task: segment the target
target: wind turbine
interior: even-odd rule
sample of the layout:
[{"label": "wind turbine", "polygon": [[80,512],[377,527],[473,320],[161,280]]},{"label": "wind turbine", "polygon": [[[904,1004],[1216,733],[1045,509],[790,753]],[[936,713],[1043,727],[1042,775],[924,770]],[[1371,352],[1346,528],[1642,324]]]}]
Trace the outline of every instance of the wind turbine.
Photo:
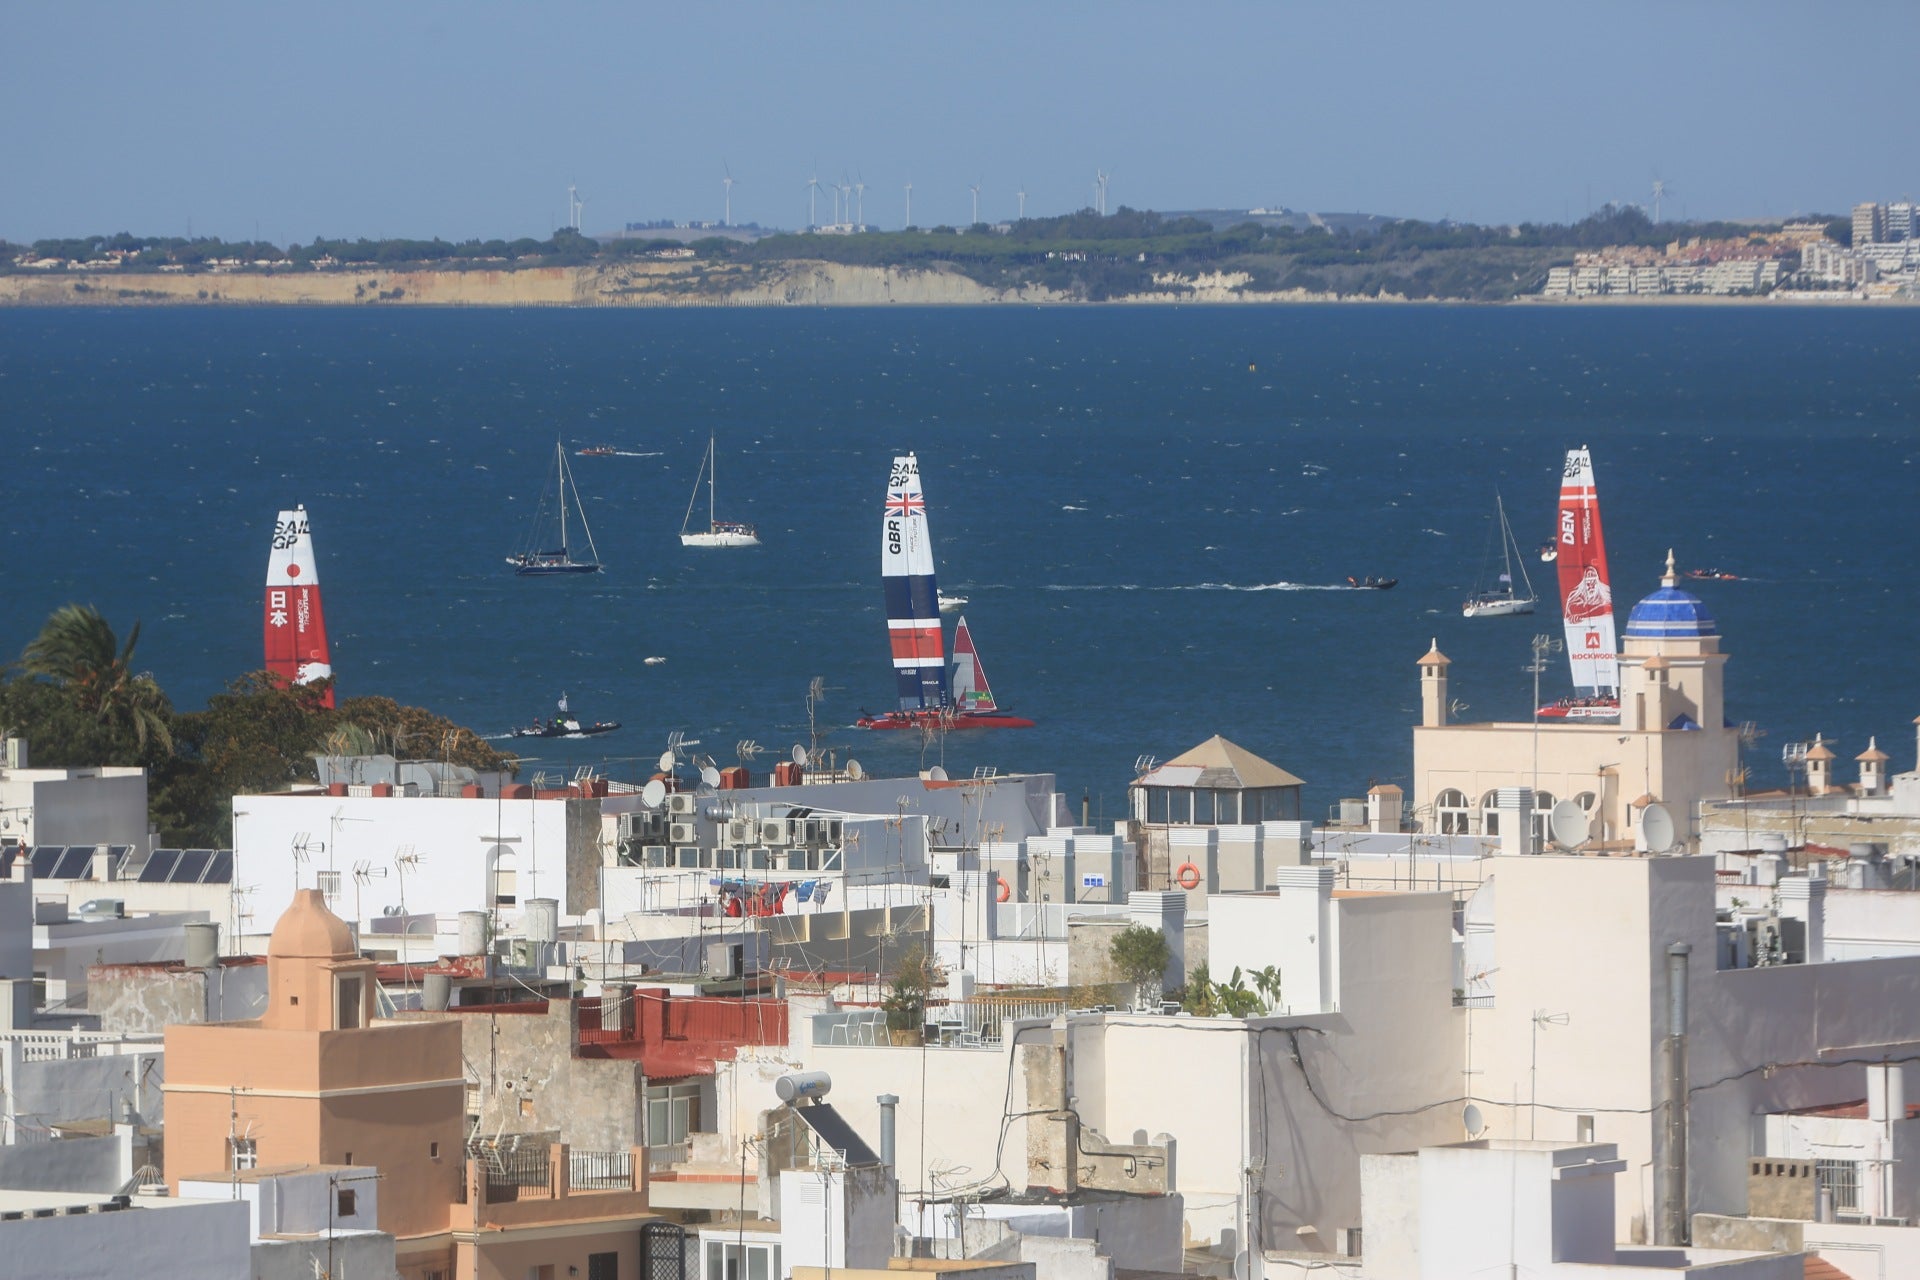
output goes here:
[{"label": "wind turbine", "polygon": [[730,206],[731,190],[734,180],[731,176],[729,167],[723,160],[723,170],[725,174],[723,181],[724,197],[725,201],[724,205],[723,226],[731,226],[731,210]]},{"label": "wind turbine", "polygon": [[856,211],[855,220],[858,225],[864,226],[864,180],[855,180],[854,189],[856,197]]},{"label": "wind turbine", "polygon": [[815,225],[815,199],[820,185],[816,176],[810,177],[806,185],[809,193],[809,229]]},{"label": "wind turbine", "polygon": [[977,182],[969,187],[972,198],[972,216],[969,226],[979,224],[979,209],[978,205],[980,188],[980,184]]},{"label": "wind turbine", "polygon": [[905,184],[906,216],[905,221],[905,226],[909,228],[913,226],[911,214],[911,194],[913,187],[912,181],[908,180]]},{"label": "wind turbine", "polygon": [[1109,171],[1097,169],[1095,182],[1096,200],[1096,211],[1100,216],[1105,216],[1107,212],[1107,190],[1111,175]]},{"label": "wind turbine", "polygon": [[1027,195],[1023,183],[1017,192],[1018,206],[1018,218],[1024,221],[1024,206]]},{"label": "wind turbine", "polygon": [[571,183],[568,188],[569,224],[574,231],[579,232],[581,225],[581,217],[585,202],[577,198],[577,186]]},{"label": "wind turbine", "polygon": [[1658,224],[1661,220],[1661,207],[1663,198],[1667,191],[1667,184],[1661,179],[1657,177],[1653,179],[1651,188],[1654,208],[1653,221]]}]

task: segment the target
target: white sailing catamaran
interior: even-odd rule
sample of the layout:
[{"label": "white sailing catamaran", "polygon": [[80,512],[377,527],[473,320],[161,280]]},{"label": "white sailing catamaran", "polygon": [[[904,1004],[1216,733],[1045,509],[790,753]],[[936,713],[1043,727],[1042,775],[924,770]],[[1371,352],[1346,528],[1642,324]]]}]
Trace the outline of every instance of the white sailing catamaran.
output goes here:
[{"label": "white sailing catamaran", "polygon": [[[753,524],[735,521],[720,521],[715,514],[714,478],[715,440],[710,436],[709,447],[704,457],[691,494],[680,537],[683,547],[751,547],[761,545]],[[709,519],[705,530],[690,530],[691,517],[703,477],[709,490]]]}]

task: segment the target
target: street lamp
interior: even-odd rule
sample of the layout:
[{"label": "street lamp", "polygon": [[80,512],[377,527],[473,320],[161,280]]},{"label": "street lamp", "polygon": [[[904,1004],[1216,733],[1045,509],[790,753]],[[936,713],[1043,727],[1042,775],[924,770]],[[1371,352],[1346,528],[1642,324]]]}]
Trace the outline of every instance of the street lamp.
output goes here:
[{"label": "street lamp", "polygon": [[1536,1009],[1531,1016],[1532,1022],[1530,1076],[1529,1136],[1530,1140],[1536,1136],[1537,1114],[1537,1056],[1538,1032],[1541,1025],[1565,1026],[1570,1020],[1570,1014],[1564,1012],[1550,1013],[1543,1009]]},{"label": "street lamp", "polygon": [[[1533,675],[1532,730],[1532,778],[1531,789],[1534,796],[1538,796],[1540,696],[1540,674],[1548,668],[1550,655],[1564,650],[1564,642],[1558,637],[1543,633],[1534,635],[1530,643],[1531,660],[1523,669]],[[1523,818],[1530,826],[1534,821],[1534,814],[1530,812]],[[1529,800],[1529,809],[1537,808],[1537,800]]]}]

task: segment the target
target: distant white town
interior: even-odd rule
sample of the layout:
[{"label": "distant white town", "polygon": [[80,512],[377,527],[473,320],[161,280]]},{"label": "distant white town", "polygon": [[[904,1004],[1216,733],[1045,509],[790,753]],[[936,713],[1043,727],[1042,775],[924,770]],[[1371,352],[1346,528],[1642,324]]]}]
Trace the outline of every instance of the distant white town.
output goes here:
[{"label": "distant white town", "polygon": [[1828,223],[1790,221],[1777,232],[1727,239],[1680,238],[1661,249],[1621,246],[1577,254],[1574,266],[1551,268],[1542,295],[1557,298],[1646,295],[1770,296],[1803,299],[1920,297],[1920,239],[1916,239],[1916,205],[1910,202],[1866,203],[1854,207],[1849,245],[1830,239]]}]

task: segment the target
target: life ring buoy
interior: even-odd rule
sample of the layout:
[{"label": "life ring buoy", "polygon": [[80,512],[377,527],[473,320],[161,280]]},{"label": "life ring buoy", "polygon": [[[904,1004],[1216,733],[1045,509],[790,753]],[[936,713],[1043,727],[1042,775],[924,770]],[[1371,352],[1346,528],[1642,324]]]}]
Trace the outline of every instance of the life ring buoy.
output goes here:
[{"label": "life ring buoy", "polygon": [[1184,889],[1190,891],[1198,887],[1201,881],[1201,871],[1193,862],[1185,862],[1177,869],[1175,877],[1178,884]]},{"label": "life ring buoy", "polygon": [[1010,886],[1003,876],[997,878],[996,902],[1001,903],[1007,903],[1011,897],[1011,890]]}]

